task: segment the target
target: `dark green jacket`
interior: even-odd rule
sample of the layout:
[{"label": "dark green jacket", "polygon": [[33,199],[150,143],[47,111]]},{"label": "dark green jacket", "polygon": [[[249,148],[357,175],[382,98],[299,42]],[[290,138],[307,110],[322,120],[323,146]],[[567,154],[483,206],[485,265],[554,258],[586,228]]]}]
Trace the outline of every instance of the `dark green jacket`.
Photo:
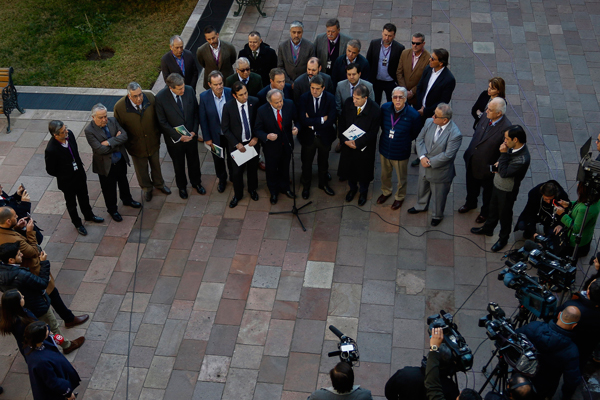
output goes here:
[{"label": "dark green jacket", "polygon": [[583,223],[584,226],[580,246],[583,246],[589,243],[592,239],[597,219],[600,212],[600,201],[591,205],[585,223],[583,221],[586,209],[585,203],[571,202],[571,209],[568,214],[564,214],[560,221],[564,224],[566,228],[570,230],[569,235],[569,245],[574,248],[576,244],[575,239],[575,235],[578,234]]},{"label": "dark green jacket", "polygon": [[425,377],[425,384],[427,396],[427,400],[445,400],[443,389],[440,376],[440,362],[439,358],[440,356],[439,352],[430,351],[428,355]]}]

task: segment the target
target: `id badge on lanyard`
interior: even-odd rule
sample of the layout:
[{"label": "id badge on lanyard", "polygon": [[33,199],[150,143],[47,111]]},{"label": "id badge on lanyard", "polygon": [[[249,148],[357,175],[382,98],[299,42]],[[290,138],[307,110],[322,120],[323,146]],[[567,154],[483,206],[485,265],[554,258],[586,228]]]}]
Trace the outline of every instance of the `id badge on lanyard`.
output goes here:
[{"label": "id badge on lanyard", "polygon": [[395,131],[392,128],[389,132],[389,138],[392,139],[394,138]]}]

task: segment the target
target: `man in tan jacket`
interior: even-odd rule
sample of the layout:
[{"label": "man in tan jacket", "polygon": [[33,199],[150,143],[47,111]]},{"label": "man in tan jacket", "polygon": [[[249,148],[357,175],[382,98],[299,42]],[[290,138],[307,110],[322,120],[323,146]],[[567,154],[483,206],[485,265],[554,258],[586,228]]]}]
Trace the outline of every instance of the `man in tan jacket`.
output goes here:
[{"label": "man in tan jacket", "polygon": [[401,55],[397,71],[397,81],[399,86],[404,87],[408,90],[408,103],[414,106],[416,102],[416,89],[425,68],[429,64],[430,58],[430,53],[424,48],[425,44],[425,36],[421,33],[415,33],[412,38],[411,47],[404,50]]}]

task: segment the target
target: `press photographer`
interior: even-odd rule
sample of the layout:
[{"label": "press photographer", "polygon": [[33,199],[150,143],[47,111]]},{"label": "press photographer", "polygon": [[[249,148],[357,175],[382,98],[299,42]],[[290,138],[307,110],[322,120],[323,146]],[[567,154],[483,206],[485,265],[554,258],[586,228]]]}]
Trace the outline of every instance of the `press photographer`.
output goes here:
[{"label": "press photographer", "polygon": [[486,394],[485,400],[528,400],[533,399],[534,390],[529,379],[519,373],[513,373],[509,380],[508,378],[506,392],[502,394],[491,391]]},{"label": "press photographer", "polygon": [[330,370],[330,378],[332,383],[332,387],[323,388],[316,390],[309,396],[308,400],[372,400],[372,395],[370,390],[364,389],[358,385],[354,385],[354,375],[352,367],[349,363],[341,361],[334,368]]},{"label": "press photographer", "polygon": [[[385,396],[387,400],[427,400],[425,384],[425,365],[420,367],[408,366],[398,370],[388,381],[385,386]],[[444,367],[448,362],[451,357],[450,351],[443,346],[440,346],[440,379],[445,400],[455,400],[460,393],[458,386],[449,375]],[[424,357],[425,364],[427,359]]]},{"label": "press photographer", "polygon": [[516,225],[514,231],[524,231],[523,237],[530,240],[537,231],[537,223],[543,226],[544,235],[548,236],[554,227],[558,224],[560,219],[555,212],[555,203],[562,200],[569,201],[568,195],[557,181],[551,180],[538,185],[529,191],[528,196],[528,200],[525,207],[520,215]]}]

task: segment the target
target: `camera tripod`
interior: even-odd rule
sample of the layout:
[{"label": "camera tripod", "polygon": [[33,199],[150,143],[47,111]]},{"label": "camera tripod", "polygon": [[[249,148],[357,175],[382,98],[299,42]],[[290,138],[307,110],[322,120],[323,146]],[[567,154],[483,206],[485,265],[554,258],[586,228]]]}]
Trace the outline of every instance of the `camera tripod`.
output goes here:
[{"label": "camera tripod", "polygon": [[[497,393],[504,394],[506,390],[509,376],[509,366],[505,360],[502,354],[498,354],[500,349],[498,348],[494,350],[494,351],[490,359],[482,369],[483,376],[486,376],[486,380],[481,388],[478,393],[481,394],[487,386],[488,384],[492,384],[492,390]],[[497,354],[498,356],[498,363],[489,375],[487,373],[487,369]]]},{"label": "camera tripod", "polygon": [[517,315],[510,321],[512,326],[516,329],[528,324],[533,321],[537,320],[537,317],[534,315],[522,305],[519,305],[519,310]]}]

